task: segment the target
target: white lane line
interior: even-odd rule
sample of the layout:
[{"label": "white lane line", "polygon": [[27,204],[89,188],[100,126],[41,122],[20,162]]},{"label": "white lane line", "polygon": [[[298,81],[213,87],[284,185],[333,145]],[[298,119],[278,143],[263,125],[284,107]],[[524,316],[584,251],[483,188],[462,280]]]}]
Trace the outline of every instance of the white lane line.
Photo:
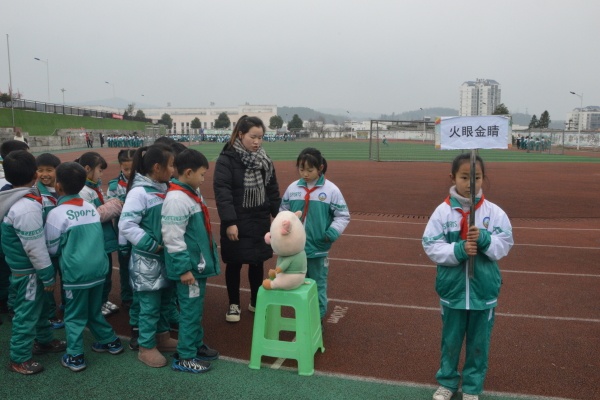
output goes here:
[{"label": "white lane line", "polygon": [[[390,262],[378,261],[364,260],[354,259],[336,258],[330,257],[329,260],[361,263],[370,264],[392,265],[399,266],[403,266],[425,268],[437,268],[436,265],[430,264],[401,263],[397,262]],[[501,272],[526,274],[545,275],[570,276],[568,277],[587,277],[600,278],[600,274],[585,274],[571,273],[551,272],[535,271],[519,270],[515,270],[501,269]]]},{"label": "white lane line", "polygon": [[[499,316],[521,318],[526,318],[548,320],[568,321],[577,322],[583,322],[600,323],[600,319],[571,317],[547,316],[525,314],[503,313],[499,312],[495,315]],[[351,304],[369,306],[376,306],[394,308],[411,309],[431,311],[440,312],[439,307],[430,307],[416,306],[400,305],[385,303],[362,302],[358,301],[335,299],[330,298],[329,302],[338,302],[346,304]]]},{"label": "white lane line", "polygon": [[[600,231],[600,228],[573,228],[551,227],[541,227],[525,226],[521,226],[513,225],[513,230],[518,229],[544,230],[550,230],[573,231]],[[381,223],[390,224],[413,225],[421,225],[425,226],[427,223],[427,221],[419,222],[395,221],[373,220],[355,218],[351,218],[351,222],[358,222]]]},{"label": "white lane line", "polygon": [[[428,311],[440,312],[440,307],[434,307],[419,306],[394,304],[375,302],[367,302],[329,298],[329,302],[335,302],[347,304],[351,304],[365,306],[373,306],[404,309]],[[600,319],[571,317],[552,316],[548,316],[528,314],[502,313],[495,313],[499,316],[518,318],[524,318],[560,321],[583,322],[600,323]],[[211,284],[207,282],[207,286],[218,287],[216,288],[226,289],[226,285]],[[249,289],[242,288],[243,291],[249,291]]]},{"label": "white lane line", "polygon": [[[514,246],[544,247],[559,248],[573,249],[586,250],[600,250],[600,247],[589,247],[567,246],[562,245],[542,244],[516,243],[515,242]],[[387,239],[394,240],[422,241],[422,238],[404,237],[390,236],[370,235],[348,234],[344,233],[343,236],[363,238]]]}]

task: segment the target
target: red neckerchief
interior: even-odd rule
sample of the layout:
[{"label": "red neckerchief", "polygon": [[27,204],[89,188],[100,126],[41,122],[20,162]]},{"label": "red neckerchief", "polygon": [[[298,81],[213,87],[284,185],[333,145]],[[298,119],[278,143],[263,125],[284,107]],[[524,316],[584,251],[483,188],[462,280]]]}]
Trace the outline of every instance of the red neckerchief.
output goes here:
[{"label": "red neckerchief", "polygon": [[95,191],[100,201],[101,205],[105,204],[104,203],[104,200],[103,195],[97,182],[94,182],[88,179],[86,181],[86,186],[90,187],[91,189]]},{"label": "red neckerchief", "polygon": [[128,184],[128,182],[125,177],[123,173],[121,172],[118,178],[118,182],[117,183],[118,185],[126,188]]},{"label": "red neckerchief", "polygon": [[208,233],[211,250],[213,246],[212,232],[210,220],[209,213],[208,209],[199,196],[195,193],[171,181],[167,192],[178,190],[183,192],[193,199],[196,202],[200,205],[202,212],[204,216],[204,222],[205,228]]},{"label": "red neckerchief", "polygon": [[[39,182],[37,182],[37,186],[39,191],[40,191],[40,195],[46,198],[55,206],[56,206],[58,201],[47,188],[43,183]],[[43,188],[46,193],[41,193]]]},{"label": "red neckerchief", "polygon": [[[468,217],[471,211],[466,212],[461,208],[453,208],[462,214],[462,218],[460,224],[460,235],[463,240],[466,240],[469,227],[468,224]],[[476,210],[483,204],[484,200],[483,193],[480,199],[475,206],[473,210]],[[445,200],[445,204],[451,205],[450,200],[450,195]]]},{"label": "red neckerchief", "polygon": [[314,191],[319,187],[322,187],[320,186],[316,186],[316,185],[311,189],[309,190],[306,186],[302,186],[306,193],[304,199],[305,203],[304,205],[304,209],[301,217],[301,221],[304,222],[306,219],[308,212],[309,205],[310,199],[310,194]]},{"label": "red neckerchief", "polygon": [[64,203],[61,204],[66,204],[73,205],[81,207],[82,206],[84,201],[83,198],[79,197],[76,197],[64,202]]},{"label": "red neckerchief", "polygon": [[42,204],[42,197],[40,196],[36,196],[36,195],[32,193],[29,193],[24,196],[25,198],[29,198],[34,200],[41,204]]}]

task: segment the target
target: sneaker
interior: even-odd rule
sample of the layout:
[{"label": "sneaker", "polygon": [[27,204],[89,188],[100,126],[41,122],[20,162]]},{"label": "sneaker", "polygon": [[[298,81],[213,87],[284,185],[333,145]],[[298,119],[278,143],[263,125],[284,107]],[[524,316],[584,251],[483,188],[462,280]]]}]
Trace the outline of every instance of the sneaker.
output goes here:
[{"label": "sneaker", "polygon": [[59,339],[55,339],[48,343],[41,343],[37,341],[34,341],[32,353],[36,355],[44,354],[49,353],[53,353],[62,352],[66,350],[67,345],[65,341],[57,340]]},{"label": "sneaker", "polygon": [[229,309],[229,310],[226,315],[226,321],[229,322],[239,322],[240,320],[240,313],[241,313],[239,305],[235,304],[230,304]]},{"label": "sneaker", "polygon": [[205,344],[203,344],[197,351],[197,356],[196,358],[200,360],[209,361],[215,360],[219,358],[219,352],[215,350],[210,348]]},{"label": "sneaker", "polygon": [[51,327],[53,329],[60,329],[64,328],[65,324],[65,323],[62,319],[56,318],[52,318],[48,321],[50,321]]},{"label": "sneaker", "polygon": [[30,359],[31,360],[26,361],[22,363],[16,363],[10,360],[8,367],[9,370],[15,372],[25,375],[29,375],[34,374],[41,372],[44,368],[41,364]]},{"label": "sneaker", "polygon": [[72,372],[77,372],[81,371],[86,368],[85,358],[83,354],[74,355],[74,356],[65,353],[61,359],[61,363],[64,367],[69,368]]},{"label": "sneaker", "polygon": [[442,386],[440,386],[433,395],[433,400],[450,400],[454,394],[452,391]]},{"label": "sneaker", "polygon": [[474,395],[465,393],[463,393],[463,400],[479,400],[479,399],[478,395]]},{"label": "sneaker", "polygon": [[251,313],[255,313],[255,306],[252,306],[250,303],[248,306],[248,311],[253,312]]},{"label": "sneaker", "polygon": [[111,342],[106,344],[102,344],[99,342],[93,343],[92,350],[96,352],[108,352],[113,355],[121,354],[124,350],[124,346],[123,348],[121,341],[118,337]]},{"label": "sneaker", "polygon": [[119,311],[119,307],[115,304],[109,301],[106,301],[102,306],[102,313],[105,317],[115,313]]},{"label": "sneaker", "polygon": [[119,311],[119,307],[115,304],[109,301],[108,301],[104,303],[104,306],[110,310],[111,312],[115,312]]},{"label": "sneaker", "polygon": [[102,305],[101,310],[103,316],[106,317],[112,314],[112,311],[104,305]]},{"label": "sneaker", "polygon": [[196,358],[188,359],[179,359],[177,358],[173,360],[172,367],[174,371],[194,373],[200,373],[207,372],[211,368],[211,364],[207,362],[200,360]]}]

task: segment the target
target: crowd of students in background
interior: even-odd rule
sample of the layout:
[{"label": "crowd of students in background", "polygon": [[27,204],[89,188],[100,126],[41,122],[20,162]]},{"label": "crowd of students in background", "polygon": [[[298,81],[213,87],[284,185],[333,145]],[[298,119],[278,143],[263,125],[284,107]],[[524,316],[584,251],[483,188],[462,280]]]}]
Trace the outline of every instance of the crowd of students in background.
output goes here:
[{"label": "crowd of students in background", "polygon": [[513,145],[516,145],[516,148],[520,150],[526,150],[527,152],[531,152],[535,151],[538,152],[542,152],[549,151],[551,147],[551,139],[544,136],[538,136],[534,137],[528,136],[522,136],[519,134],[514,140]]}]

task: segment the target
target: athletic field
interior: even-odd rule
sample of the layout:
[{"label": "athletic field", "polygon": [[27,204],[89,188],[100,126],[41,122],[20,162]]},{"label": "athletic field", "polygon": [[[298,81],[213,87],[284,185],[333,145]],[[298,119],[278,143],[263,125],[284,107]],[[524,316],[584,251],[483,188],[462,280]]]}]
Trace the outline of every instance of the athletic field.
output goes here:
[{"label": "athletic field", "polygon": [[[330,301],[324,336],[325,352],[315,354],[315,376],[299,377],[295,361],[264,357],[262,370],[248,369],[253,317],[246,309],[249,299],[247,279],[242,271],[242,320],[236,324],[225,323],[227,301],[224,274],[209,280],[204,315],[206,343],[220,351],[221,359],[213,363],[213,371],[199,376],[145,367],[129,349],[118,357],[86,351],[88,370],[76,374],[60,366],[58,354],[39,356],[47,371],[33,377],[0,371],[0,399],[42,398],[153,399],[157,398],[294,399],[429,399],[437,386],[434,376],[439,364],[440,321],[438,299],[434,289],[435,267],[423,252],[420,239],[429,215],[448,193],[451,152],[436,150],[430,145],[390,142],[391,149],[397,145],[410,153],[422,152],[438,157],[440,162],[376,162],[368,161],[368,141],[301,141],[264,144],[275,164],[281,192],[296,178],[295,160],[302,147],[318,147],[329,161],[327,177],[339,186],[348,203],[353,220],[330,253],[329,294]],[[599,298],[600,218],[600,159],[595,152],[547,156],[515,150],[480,152],[486,162],[488,181],[483,184],[486,198],[502,207],[512,220],[515,243],[510,255],[499,262],[503,278],[490,354],[490,364],[484,392],[479,399],[577,399],[600,398],[598,379],[600,337]],[[202,192],[209,205],[214,232],[218,233],[219,221],[212,188],[213,163],[224,144],[204,143],[197,145],[211,163]],[[10,322],[0,325],[0,364],[7,364]],[[98,150],[110,163],[103,182],[117,176],[116,149],[103,148]],[[125,311],[108,318],[124,341],[130,332]],[[118,270],[114,269],[111,300],[119,305]],[[58,154],[63,161],[73,160],[87,149]],[[264,268],[274,267],[271,259]]]}]

